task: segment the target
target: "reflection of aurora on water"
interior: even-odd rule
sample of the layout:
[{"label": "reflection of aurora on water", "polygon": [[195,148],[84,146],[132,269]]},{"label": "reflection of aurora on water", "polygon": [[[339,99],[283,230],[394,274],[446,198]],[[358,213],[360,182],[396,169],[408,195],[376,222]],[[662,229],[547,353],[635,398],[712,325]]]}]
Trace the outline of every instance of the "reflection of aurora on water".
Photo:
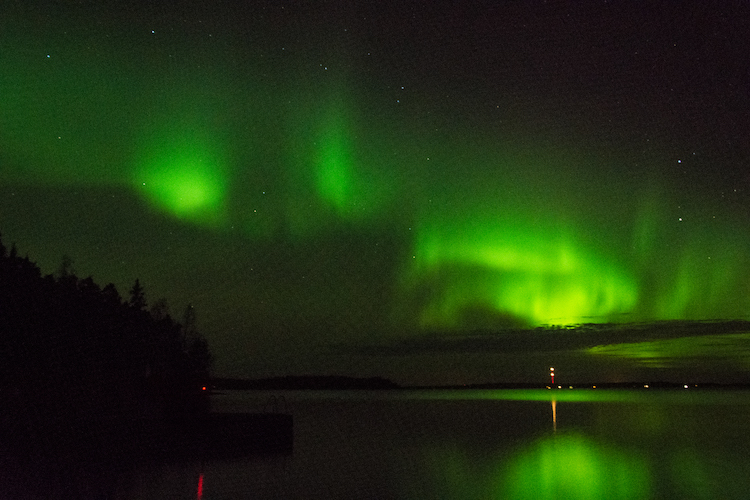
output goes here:
[{"label": "reflection of aurora on water", "polygon": [[[626,435],[636,429],[641,437],[615,438],[609,441],[596,436],[574,431],[566,431],[542,438],[520,449],[497,465],[497,473],[491,487],[497,498],[538,500],[573,499],[585,500],[662,498],[691,499],[741,498],[747,486],[746,465],[731,453],[731,448],[720,448],[716,443],[702,445],[679,439],[679,432],[692,433],[694,423],[669,431],[664,426],[673,426],[676,422],[668,420],[664,414],[654,410],[650,413],[630,415],[625,422]],[[721,478],[734,478],[725,485]],[[613,428],[606,432],[618,432]]]},{"label": "reflection of aurora on water", "polygon": [[439,484],[445,489],[441,493],[446,498],[499,498],[511,500],[558,500],[562,499],[601,500],[613,499],[618,500],[651,498],[653,493],[653,481],[648,459],[639,455],[637,451],[600,443],[581,434],[562,433],[536,440],[506,456],[496,458],[493,463],[479,465],[456,449],[436,451],[427,460],[435,474],[440,476]]},{"label": "reflection of aurora on water", "polygon": [[[743,457],[745,438],[734,435],[743,424],[726,415],[744,416],[748,402],[744,391],[622,390],[524,390],[460,391],[423,397],[535,402],[552,405],[551,426],[510,441],[498,441],[493,452],[477,453],[472,447],[450,446],[431,448],[424,456],[426,467],[432,471],[443,498],[489,498],[542,500],[565,499],[589,500],[663,498],[687,499],[744,498],[744,491],[750,484],[748,465]],[[506,426],[510,414],[498,411],[498,424]]]},{"label": "reflection of aurora on water", "polygon": [[539,500],[570,499],[590,500],[599,499],[637,499],[650,498],[653,493],[652,480],[646,460],[635,453],[598,443],[594,440],[578,434],[561,434],[536,442],[513,457],[503,470],[499,498]]},{"label": "reflection of aurora on water", "polygon": [[638,500],[646,498],[702,499],[723,498],[740,498],[743,484],[722,484],[718,478],[725,477],[740,478],[746,472],[740,464],[731,464],[732,457],[709,450],[699,450],[693,445],[680,445],[673,442],[647,444],[636,440],[628,444],[604,441],[600,438],[573,431],[561,431],[532,442],[481,466],[457,449],[437,451],[427,461],[434,473],[440,475],[439,485],[443,488],[444,498],[500,498],[510,500],[555,500],[566,499],[589,500]]}]

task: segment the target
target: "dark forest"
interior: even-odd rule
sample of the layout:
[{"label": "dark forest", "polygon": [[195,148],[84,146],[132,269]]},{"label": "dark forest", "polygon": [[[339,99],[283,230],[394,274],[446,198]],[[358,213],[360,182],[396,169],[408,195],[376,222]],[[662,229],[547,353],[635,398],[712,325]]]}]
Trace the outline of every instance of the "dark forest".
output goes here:
[{"label": "dark forest", "polygon": [[143,443],[133,443],[134,430],[139,429],[142,435],[161,435],[177,423],[209,411],[208,386],[211,357],[207,343],[190,325],[181,324],[171,317],[164,302],[158,300],[148,309],[143,286],[136,279],[127,299],[120,296],[113,283],[101,287],[90,277],[80,279],[71,269],[71,261],[66,256],[56,275],[42,275],[38,266],[26,257],[19,257],[15,244],[9,249],[0,242],[0,384],[3,442],[30,457],[64,454],[90,456]]}]

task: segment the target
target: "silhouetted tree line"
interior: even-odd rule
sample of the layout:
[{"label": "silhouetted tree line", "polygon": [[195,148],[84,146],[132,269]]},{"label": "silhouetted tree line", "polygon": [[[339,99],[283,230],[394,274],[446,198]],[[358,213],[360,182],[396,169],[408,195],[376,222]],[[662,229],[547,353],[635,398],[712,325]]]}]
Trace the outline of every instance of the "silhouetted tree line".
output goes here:
[{"label": "silhouetted tree line", "polygon": [[70,260],[65,258],[57,276],[42,274],[36,264],[19,256],[14,244],[9,251],[0,240],[0,398],[1,433],[6,437],[5,442],[43,442],[79,444],[83,436],[106,443],[110,437],[128,432],[136,422],[167,422],[208,411],[208,392],[203,388],[208,382],[211,357],[206,340],[194,333],[188,338],[185,328],[170,316],[163,301],[155,303],[149,312],[142,285],[136,280],[127,299],[121,297],[112,283],[100,288],[91,277],[80,279],[70,270]]}]

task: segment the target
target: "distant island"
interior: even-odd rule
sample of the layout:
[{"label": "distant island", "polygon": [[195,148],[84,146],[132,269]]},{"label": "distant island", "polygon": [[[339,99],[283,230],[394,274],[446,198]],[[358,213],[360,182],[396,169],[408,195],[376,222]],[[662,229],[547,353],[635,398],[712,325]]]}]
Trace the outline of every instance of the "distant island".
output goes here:
[{"label": "distant island", "polygon": [[362,378],[343,376],[282,376],[252,380],[229,378],[212,378],[211,383],[212,389],[217,390],[370,390],[401,389],[401,386],[387,379],[379,377]]},{"label": "distant island", "polygon": [[[506,383],[502,382],[450,385],[404,386],[382,377],[363,378],[333,375],[329,376],[315,375],[307,376],[285,376],[257,379],[245,379],[216,377],[211,379],[211,387],[213,391],[232,390],[472,390],[515,389],[655,389],[685,389],[685,384],[665,381],[630,382],[595,382],[566,384],[532,383]],[[750,389],[750,384],[690,383],[687,388],[714,389]]]}]

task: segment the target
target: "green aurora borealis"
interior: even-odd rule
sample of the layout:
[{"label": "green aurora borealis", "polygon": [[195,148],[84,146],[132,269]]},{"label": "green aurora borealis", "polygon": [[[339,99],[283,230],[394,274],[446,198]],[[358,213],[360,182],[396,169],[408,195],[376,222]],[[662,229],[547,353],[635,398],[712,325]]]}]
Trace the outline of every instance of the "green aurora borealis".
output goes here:
[{"label": "green aurora borealis", "polygon": [[[692,116],[713,103],[700,104],[697,91],[686,85],[673,108],[658,110],[661,94],[644,90],[659,79],[642,75],[626,79],[638,62],[605,63],[596,97],[635,102],[597,109],[557,71],[543,67],[554,55],[503,55],[514,72],[468,62],[460,79],[450,72],[461,51],[442,38],[431,43],[449,62],[425,62],[425,49],[418,46],[395,56],[385,37],[420,37],[403,27],[382,35],[362,21],[360,12],[273,12],[270,4],[240,13],[192,7],[173,17],[166,7],[139,6],[114,13],[71,8],[56,14],[16,5],[2,23],[0,62],[0,180],[4,199],[0,208],[0,229],[8,243],[13,241],[51,273],[64,252],[73,256],[80,274],[116,283],[122,294],[136,276],[178,309],[182,300],[205,308],[203,329],[218,351],[219,368],[243,374],[239,353],[285,345],[295,353],[333,343],[380,341],[391,337],[552,325],[747,318],[750,312],[750,281],[746,159],[747,147],[725,135],[722,116]],[[35,190],[62,204],[80,204],[91,225],[64,219],[70,211],[49,201],[47,219],[72,228],[63,240],[44,233],[45,222],[26,218],[42,209],[25,209]],[[659,44],[674,39],[688,44],[690,35],[651,27],[661,37],[640,49],[668,58]],[[675,54],[674,79],[697,65],[688,52]],[[603,61],[623,56],[626,50],[608,46],[590,57]],[[117,212],[133,213],[120,231],[108,217]],[[530,36],[538,36],[550,27],[542,20]],[[106,210],[97,209],[107,196],[117,200]],[[138,245],[115,257],[126,241]],[[511,45],[524,37],[508,31]],[[322,368],[301,362],[300,371]],[[579,68],[578,79],[594,78]]]}]

